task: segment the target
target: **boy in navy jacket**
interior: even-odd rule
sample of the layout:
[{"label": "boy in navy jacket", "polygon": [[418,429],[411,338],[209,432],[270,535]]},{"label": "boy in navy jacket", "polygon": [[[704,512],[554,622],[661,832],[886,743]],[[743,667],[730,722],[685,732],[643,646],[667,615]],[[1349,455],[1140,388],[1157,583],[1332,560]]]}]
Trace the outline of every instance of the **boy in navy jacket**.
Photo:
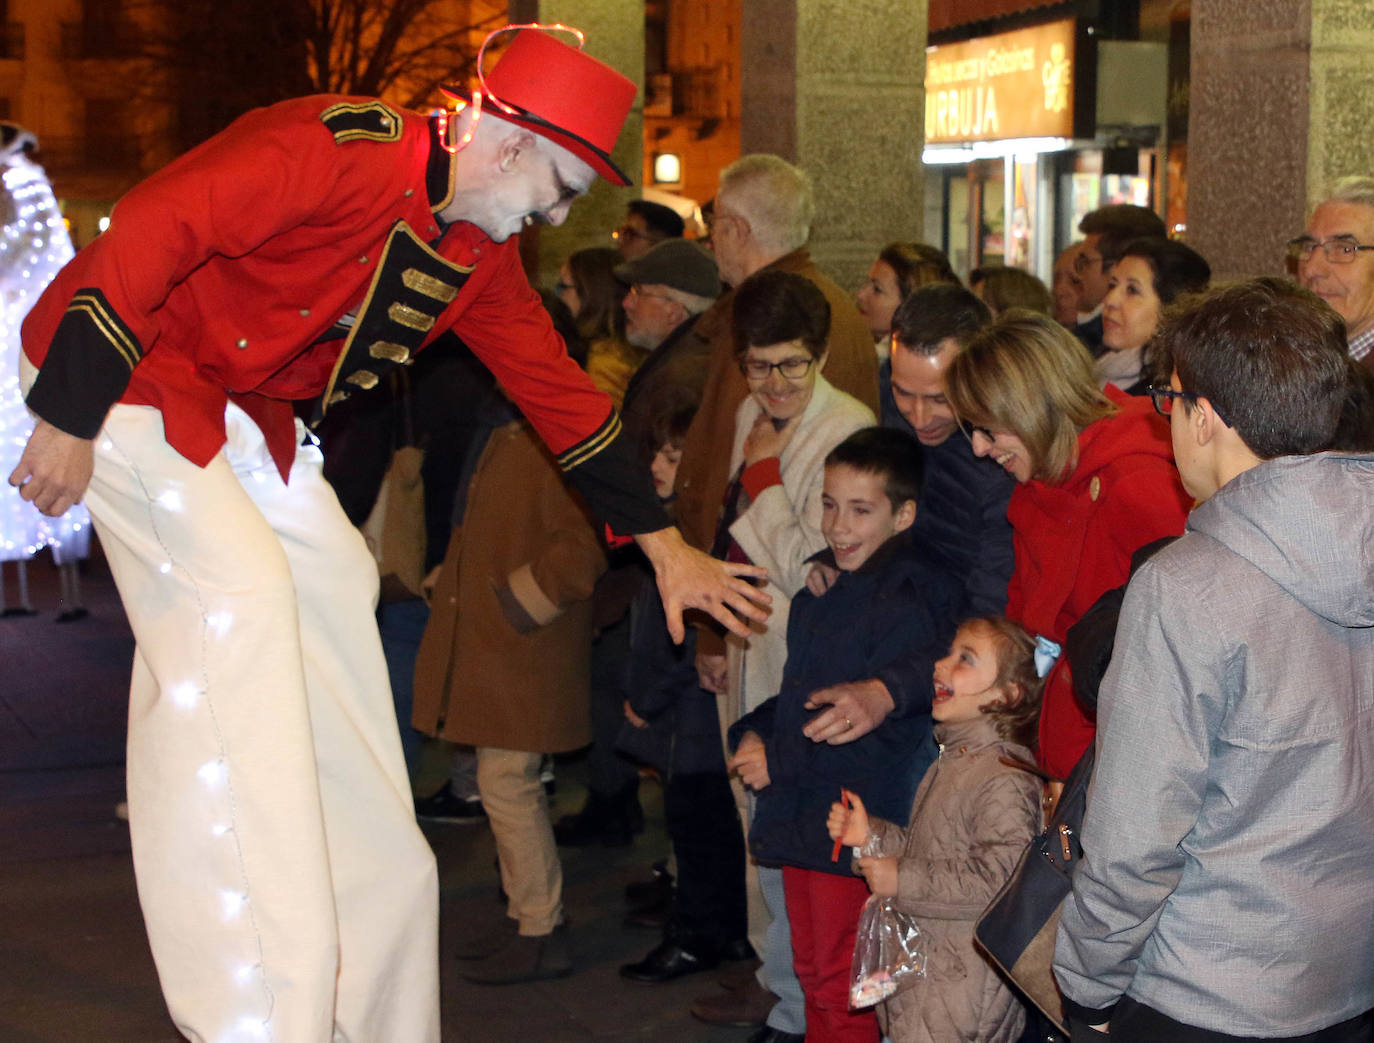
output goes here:
[{"label": "boy in navy jacket", "polygon": [[817,710],[808,695],[824,687],[869,677],[894,660],[925,649],[937,659],[954,631],[958,582],[906,537],[916,515],[921,478],[921,455],[911,437],[892,429],[872,428],[856,432],[826,457],[822,528],[840,577],[821,598],[804,591],[794,598],[787,636],[788,655],[781,692],[735,723],[728,736],[735,754],[729,765],[758,795],[750,841],[751,854],[762,864],[782,865],[796,969],[805,991],[808,1033],[827,1040],[876,1042],[879,1033],[872,1011],[849,1011],[848,976],[859,912],[869,893],[863,879],[852,871],[849,860],[831,861],[832,844],[825,828],[826,813],[842,787],[858,793],[872,813],[897,819],[909,813],[917,784],[934,756],[929,712],[886,721],[861,739],[841,745],[811,742],[801,731]]}]

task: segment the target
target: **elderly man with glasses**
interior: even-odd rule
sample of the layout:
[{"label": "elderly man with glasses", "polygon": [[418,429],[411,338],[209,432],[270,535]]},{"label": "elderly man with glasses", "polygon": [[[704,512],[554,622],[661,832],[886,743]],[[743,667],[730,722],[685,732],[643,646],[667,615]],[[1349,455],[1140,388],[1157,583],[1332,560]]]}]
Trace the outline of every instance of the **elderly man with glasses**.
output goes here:
[{"label": "elderly man with glasses", "polygon": [[1289,256],[1296,262],[1297,281],[1330,304],[1346,322],[1349,356],[1374,373],[1374,294],[1374,177],[1347,177],[1336,182],[1328,196],[1313,209],[1304,234],[1288,242]]}]

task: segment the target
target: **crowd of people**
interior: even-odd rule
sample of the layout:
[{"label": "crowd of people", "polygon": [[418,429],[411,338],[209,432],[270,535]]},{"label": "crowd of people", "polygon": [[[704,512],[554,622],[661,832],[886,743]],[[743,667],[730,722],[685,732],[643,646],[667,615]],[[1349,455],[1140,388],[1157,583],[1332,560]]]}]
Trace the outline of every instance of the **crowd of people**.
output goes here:
[{"label": "crowd of people", "polygon": [[[1374,317],[1335,295],[1365,258],[1342,245],[1374,238],[1374,182],[1345,181],[1289,249],[1296,277],[1209,291],[1210,265],[1143,207],[1111,204],[1089,214],[1056,265],[1053,289],[1027,271],[989,265],[961,280],[941,250],[915,241],[885,244],[851,302],[805,253],[814,206],[808,174],[774,156],[750,155],[722,171],[706,248],[685,236],[681,217],[660,204],[636,201],[609,248],[580,250],[563,266],[557,291],[581,324],[589,300],[616,301],[582,345],[614,337],[642,354],[626,376],[589,372],[617,399],[640,462],[689,541],[719,558],[766,567],[771,614],[743,637],[704,622],[674,644],[644,568],[617,551],[599,552],[590,515],[580,526],[555,521],[515,558],[475,565],[491,605],[468,609],[472,642],[449,652],[442,673],[472,689],[440,730],[479,747],[479,757],[518,756],[526,811],[513,819],[501,790],[477,780],[497,841],[510,918],[504,933],[462,944],[467,978],[514,984],[573,972],[559,922],[558,844],[628,844],[636,831],[638,767],[658,775],[672,857],[630,890],[627,923],[662,926],[662,941],[620,974],[650,985],[717,968],[721,986],[693,1003],[693,1014],[711,1023],[757,1026],[751,1041],[1048,1039],[1056,1029],[973,944],[973,922],[1008,879],[1119,695],[1103,677],[1114,650],[1115,610],[1103,642],[1101,605],[1116,600],[1143,559],[1186,534],[1191,510],[1222,487],[1196,477],[1196,456],[1177,420],[1198,407],[1186,358],[1222,349],[1178,340],[1203,314],[1226,327],[1236,394],[1270,399],[1269,384],[1293,383],[1289,412],[1230,429],[1243,446],[1277,435],[1252,461],[1374,449],[1373,377],[1358,344]],[[928,936],[926,977],[870,1010],[850,1004],[855,929],[869,895],[894,896]],[[1164,991],[1129,991],[1122,1037],[1230,1039],[1363,1015],[1371,996],[1319,1014],[1202,1013]],[[1075,961],[1103,931],[1101,907],[1084,923],[1077,902],[1106,901],[1087,881],[1131,871],[1097,859],[1093,817],[1083,842],[1091,849],[1058,956],[1068,1008],[1094,1024],[1110,1021],[1097,978],[1075,978]],[[587,805],[553,825],[537,777],[538,753],[573,749],[591,738],[595,764]],[[1345,698],[1368,695],[1368,559],[1347,539],[1352,564],[1365,561],[1359,605],[1336,631],[1360,676]],[[1326,313],[1320,338],[1284,361],[1265,322],[1315,321]],[[533,700],[512,676],[491,687],[473,676],[534,660],[558,664]],[[1225,668],[1244,626],[1181,674],[1177,696],[1192,700],[1191,670]],[[493,569],[521,603],[519,570],[547,618],[500,604]],[[573,722],[579,726],[558,741],[531,736],[531,717]],[[511,485],[489,494],[473,484],[467,510],[487,495],[506,512],[521,499]],[[1350,456],[1362,497],[1370,498],[1370,458]],[[1359,222],[1324,226],[1330,206],[1355,206]],[[1293,431],[1307,409],[1323,412],[1319,435]],[[439,585],[473,581],[450,555]],[[578,635],[554,657],[541,649],[555,632]],[[1354,800],[1329,813],[1348,827],[1362,815]],[[502,436],[493,433],[483,467],[498,463]],[[1152,911],[1143,909],[1138,930],[1144,951]],[[855,849],[855,859],[834,857],[831,840]],[[537,497],[520,514],[540,518]]]},{"label": "crowd of people", "polygon": [[[572,974],[558,846],[633,843],[644,766],[660,777],[671,860],[635,889],[633,917],[662,925],[661,941],[619,974],[645,986],[717,970],[691,1012],[709,1023],[755,1026],[750,1041],[1011,1041],[1055,1030],[974,943],[974,921],[1010,879],[1074,767],[1096,755],[1078,866],[1050,961],[1074,1040],[1374,1039],[1374,272],[1374,178],[1339,182],[1287,249],[1293,275],[1210,287],[1211,267],[1145,207],[1112,203],[1086,215],[1047,286],[1028,271],[985,266],[963,281],[935,246],[888,242],[853,296],[808,254],[816,207],[811,175],[776,155],[747,155],[722,170],[700,243],[672,208],[636,200],[606,245],[573,252],[541,299],[522,286],[514,235],[528,222],[557,223],[596,176],[624,183],[609,155],[634,87],[583,53],[526,30],[482,85],[502,102],[488,121],[473,105],[451,132],[378,103],[299,101],[252,114],[130,195],[109,233],[61,275],[26,327],[25,385],[40,427],[11,480],[49,514],[86,492],[139,639],[130,743],[130,819],[149,934],[174,1018],[195,1039],[245,1017],[282,1039],[437,1039],[435,870],[409,812],[490,822],[508,914],[495,935],[459,938],[448,952],[471,982],[508,986]],[[397,445],[422,444],[433,484],[425,581],[370,612],[378,577],[354,526],[372,515]],[[871,895],[887,898],[921,926],[925,974],[874,1006],[854,1006],[850,981],[858,920]],[[355,509],[341,512],[303,425],[280,402],[319,396],[327,451],[356,444],[362,391],[382,382],[391,421]],[[413,748],[417,731],[470,749],[441,795],[412,796],[392,714]],[[587,804],[555,823],[548,812],[545,757],[590,746]],[[462,372],[464,425],[439,433],[454,409],[420,404],[428,375],[398,376],[421,345]],[[242,320],[225,291],[246,282],[281,306]],[[252,200],[257,223],[234,230],[197,206]],[[556,104],[572,84],[624,102],[586,113]],[[246,164],[261,139],[295,157],[281,173]],[[305,283],[347,269],[313,319]],[[324,259],[288,280],[284,250]],[[340,501],[361,460],[341,450]],[[311,213],[342,214],[324,244]],[[219,919],[199,916],[210,879]],[[192,850],[196,873],[164,854]]]}]

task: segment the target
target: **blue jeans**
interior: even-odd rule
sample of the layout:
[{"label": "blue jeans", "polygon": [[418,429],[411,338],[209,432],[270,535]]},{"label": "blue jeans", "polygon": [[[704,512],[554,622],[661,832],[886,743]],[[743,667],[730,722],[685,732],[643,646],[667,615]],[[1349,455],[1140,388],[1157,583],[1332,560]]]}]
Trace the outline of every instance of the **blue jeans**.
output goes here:
[{"label": "blue jeans", "polygon": [[428,603],[420,597],[408,600],[381,604],[377,610],[377,620],[387,667],[407,771],[413,778],[426,736],[411,726],[413,703],[413,677],[418,650],[429,616]]}]

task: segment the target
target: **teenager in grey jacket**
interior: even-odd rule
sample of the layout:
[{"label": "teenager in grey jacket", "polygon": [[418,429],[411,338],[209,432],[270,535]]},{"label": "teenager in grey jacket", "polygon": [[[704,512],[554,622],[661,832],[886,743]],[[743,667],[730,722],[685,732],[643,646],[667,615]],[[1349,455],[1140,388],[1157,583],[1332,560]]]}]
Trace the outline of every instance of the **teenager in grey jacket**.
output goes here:
[{"label": "teenager in grey jacket", "polygon": [[1345,391],[1344,337],[1339,318],[1317,298],[1281,279],[1260,279],[1216,291],[1174,321],[1162,337],[1175,367],[1169,388],[1152,391],[1157,409],[1170,414],[1174,453],[1185,486],[1198,500],[1184,535],[1140,568],[1125,596],[1113,661],[1100,690],[1098,764],[1083,831],[1084,856],[1062,918],[1054,966],[1078,1040],[1097,1036],[1084,1026],[1109,1027],[1111,1040],[1229,1040],[1238,1037],[1369,1040],[1374,1002],[1374,454],[1319,453],[1331,438]]}]

